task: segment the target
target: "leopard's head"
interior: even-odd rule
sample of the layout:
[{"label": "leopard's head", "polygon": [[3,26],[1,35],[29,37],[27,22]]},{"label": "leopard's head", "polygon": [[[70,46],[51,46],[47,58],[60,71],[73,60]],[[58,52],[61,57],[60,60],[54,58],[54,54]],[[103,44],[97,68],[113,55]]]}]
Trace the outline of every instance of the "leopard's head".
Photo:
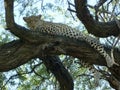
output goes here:
[{"label": "leopard's head", "polygon": [[38,21],[40,24],[40,22],[42,15],[37,15],[39,16],[35,16],[23,17],[23,19],[27,24],[27,25],[30,29],[35,30],[37,25],[38,25]]}]

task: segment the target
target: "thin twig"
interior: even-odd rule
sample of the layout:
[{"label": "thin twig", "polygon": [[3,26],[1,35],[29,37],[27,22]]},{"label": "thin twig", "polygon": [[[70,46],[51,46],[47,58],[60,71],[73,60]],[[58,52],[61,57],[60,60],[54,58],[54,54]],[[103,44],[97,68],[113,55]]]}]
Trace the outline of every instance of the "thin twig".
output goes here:
[{"label": "thin twig", "polygon": [[71,12],[77,13],[76,12],[76,11],[69,8],[67,9]]},{"label": "thin twig", "polygon": [[70,0],[67,0],[68,4],[74,7],[76,6],[68,1]]},{"label": "thin twig", "polygon": [[73,12],[77,13],[76,12],[76,11],[71,9],[70,5],[71,7],[71,4],[74,8],[76,6],[74,5],[73,4],[68,1],[70,0],[67,0],[68,4],[68,9],[70,12],[70,13],[74,21],[75,19],[72,13]]},{"label": "thin twig", "polygon": [[42,63],[42,62],[38,64],[37,64],[33,67],[31,71],[22,73],[21,74],[19,73],[16,74],[11,76],[5,83],[4,85],[0,87],[0,90],[4,90],[3,89],[7,84],[10,80],[21,75],[21,76],[25,74],[28,74],[34,72],[34,69],[41,65]]}]

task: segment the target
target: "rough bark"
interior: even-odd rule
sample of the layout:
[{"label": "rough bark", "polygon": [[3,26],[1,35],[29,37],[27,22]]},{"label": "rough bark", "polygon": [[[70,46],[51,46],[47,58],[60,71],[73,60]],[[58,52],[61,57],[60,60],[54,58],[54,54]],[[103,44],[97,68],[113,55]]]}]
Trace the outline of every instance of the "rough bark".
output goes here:
[{"label": "rough bark", "polygon": [[114,36],[118,36],[120,34],[120,30],[117,26],[116,22],[115,21],[107,22],[99,22],[93,19],[93,17],[90,13],[90,12],[87,7],[87,0],[73,0],[75,1],[75,5],[76,11],[77,16],[82,23],[83,23],[86,28],[88,32],[98,37],[103,37]]},{"label": "rough bark", "polygon": [[[72,79],[70,79],[71,77],[65,69],[61,62],[58,66],[62,67],[54,71],[55,66],[56,68],[56,64],[53,62],[54,63],[48,62],[46,62],[47,59],[54,60],[58,61],[55,59],[54,55],[58,55],[63,54],[68,55],[79,58],[80,59],[93,65],[93,64],[106,66],[106,62],[104,58],[96,51],[92,48],[84,41],[77,40],[68,38],[63,36],[52,36],[48,34],[41,34],[36,31],[29,30],[24,27],[21,26],[16,24],[14,20],[13,9],[13,1],[15,0],[4,0],[6,5],[5,4],[6,18],[7,29],[12,33],[20,38],[20,40],[16,40],[5,44],[1,46],[0,47],[0,71],[2,72],[10,70],[20,66],[26,63],[33,58],[34,58],[38,57],[43,59],[43,61],[47,68],[49,68],[54,75],[56,76],[57,80],[61,83],[60,85],[67,88],[72,84]],[[99,36],[103,37],[110,36],[112,35],[117,36],[119,32],[117,27],[115,23],[113,25],[109,24],[109,26],[109,27],[113,27],[113,28],[103,27],[101,27],[101,24],[96,23],[92,18],[89,13],[84,12],[82,13],[86,15],[85,17],[89,17],[85,19],[84,20],[83,15],[79,13],[83,10],[88,8],[85,7],[84,9],[84,0],[75,0],[76,8],[77,12],[77,16],[81,18],[80,20],[82,21],[88,30],[97,36],[99,32]],[[120,81],[120,66],[114,66],[108,69],[110,70],[114,78],[118,81]],[[116,47],[114,51],[114,56],[117,63],[120,64],[120,52]],[[61,82],[60,80],[64,78],[63,77],[62,75],[68,75],[68,78],[64,79],[64,80],[65,85],[69,85],[68,86],[64,86]],[[110,52],[111,47],[110,47],[103,45],[105,49],[109,54]],[[83,3],[83,6],[79,10],[80,6],[79,7],[80,3]],[[49,55],[50,58],[43,57],[43,55]],[[92,25],[87,22],[85,20],[93,22]],[[117,88],[116,85],[114,83],[110,83],[114,86],[116,87],[113,88]],[[71,83],[67,84],[65,82],[69,80]],[[112,33],[114,27],[116,31],[113,32]],[[45,47],[45,42],[47,45],[47,47]],[[53,65],[51,68],[48,66]],[[62,71],[58,73],[58,70]],[[65,90],[69,90],[71,89],[67,89]],[[104,23],[107,25],[108,25],[108,24]],[[105,28],[106,28],[108,29],[106,30]],[[53,56],[53,57],[51,56],[52,54]],[[91,31],[94,30],[96,31]],[[61,77],[60,75],[61,72]]]},{"label": "rough bark", "polygon": [[59,82],[60,84],[60,90],[73,90],[74,84],[73,85],[73,80],[69,73],[65,68],[61,61],[60,60],[58,56],[47,56],[43,57],[41,58],[40,56],[40,59],[42,59],[44,64],[46,65],[47,69],[51,71]]},{"label": "rough bark", "polygon": [[[25,28],[18,25],[14,22],[13,9],[14,4],[14,0],[5,0],[4,3],[5,1],[6,19],[7,29],[8,29],[14,34],[18,36],[21,40],[14,41],[3,45],[4,46],[1,46],[0,58],[1,64],[1,71],[4,71],[12,69],[24,64],[25,63],[33,58],[34,58],[38,57],[42,59],[45,65],[54,75],[59,82],[60,84],[60,90],[73,90],[73,86],[74,86],[72,78],[68,72],[67,69],[66,70],[64,66],[60,61],[60,59],[56,56],[44,56],[44,59],[43,56],[43,45],[41,44],[44,44],[46,40],[50,38],[47,37],[47,39],[45,38],[44,37],[43,39],[44,35],[42,35],[42,38],[41,38],[41,37],[38,32],[35,32],[35,33]],[[44,55],[46,55],[45,52]],[[63,77],[65,76],[66,78]],[[40,38],[42,39],[38,39]]]},{"label": "rough bark", "polygon": [[[0,47],[0,71],[7,71],[17,67],[23,64],[24,64],[31,59],[36,57],[41,56],[44,54],[49,55],[57,55],[64,54],[79,58],[80,59],[85,60],[83,61],[87,62],[91,64],[94,64],[99,65],[106,66],[106,63],[104,58],[100,55],[99,54],[99,53],[92,48],[86,43],[83,41],[72,40],[70,39],[61,37],[62,41],[63,40],[60,44],[56,46],[56,44],[54,47],[54,42],[52,46],[48,47],[44,50],[42,50],[42,45],[36,44],[26,43],[20,40],[13,41],[5,44],[1,46]],[[114,52],[114,54],[116,62],[120,64],[119,59],[120,61],[120,56],[119,54],[120,52],[117,48]],[[109,50],[107,51],[108,53],[110,52],[110,48],[109,47],[105,47],[106,50]],[[59,47],[63,49],[63,51],[61,51],[58,49],[55,48],[58,47]],[[119,76],[118,78],[120,79]],[[118,73],[117,71],[116,73]]]},{"label": "rough bark", "polygon": [[[91,16],[90,12],[87,7],[87,0],[74,0],[75,4],[75,7],[77,16],[82,23],[83,23],[86,28],[88,32],[98,37],[103,37],[114,36],[118,36],[120,34],[120,30],[116,23],[116,21],[106,22],[100,22],[94,19],[92,15]],[[119,71],[120,67],[118,65],[118,67],[116,66],[112,66],[114,67],[110,68],[110,70],[113,76],[109,77],[108,80],[111,86],[117,90],[120,90],[120,79],[118,74],[120,74],[120,69]],[[106,0],[102,0],[97,4],[101,4],[104,3]],[[102,3],[100,3],[101,1]],[[118,55],[120,55],[119,53]],[[99,8],[99,5],[98,6]]]}]

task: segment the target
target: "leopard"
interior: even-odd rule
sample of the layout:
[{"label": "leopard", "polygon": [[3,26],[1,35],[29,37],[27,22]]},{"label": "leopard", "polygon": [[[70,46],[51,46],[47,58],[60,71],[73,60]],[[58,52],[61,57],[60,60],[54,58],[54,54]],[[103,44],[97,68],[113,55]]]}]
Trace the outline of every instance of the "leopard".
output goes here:
[{"label": "leopard", "polygon": [[60,23],[56,23],[48,21],[46,21],[42,19],[42,15],[31,15],[33,16],[23,17],[23,20],[28,24],[26,25],[30,28],[29,29],[33,30],[38,31],[41,33],[45,33],[53,35],[57,35],[64,36],[70,38],[76,39],[79,40],[83,40],[87,43],[93,48],[102,56],[105,58],[106,62],[108,67],[112,67],[114,64],[117,65],[118,65],[114,60],[105,50],[102,44],[100,44],[97,40],[92,37],[87,35],[87,36],[80,31],[81,30],[76,29],[64,24]]}]

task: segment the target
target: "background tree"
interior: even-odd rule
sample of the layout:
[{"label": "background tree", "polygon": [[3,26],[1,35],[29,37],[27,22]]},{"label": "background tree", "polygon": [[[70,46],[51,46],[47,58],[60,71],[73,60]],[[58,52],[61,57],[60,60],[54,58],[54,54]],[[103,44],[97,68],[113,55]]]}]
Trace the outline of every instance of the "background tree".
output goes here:
[{"label": "background tree", "polygon": [[[117,90],[120,90],[120,69],[119,71],[120,66],[115,65],[112,67],[108,68],[106,64],[105,58],[103,58],[100,54],[84,41],[82,40],[71,39],[63,36],[62,37],[55,35],[57,36],[52,37],[48,34],[45,35],[40,33],[38,34],[34,31],[27,29],[25,24],[22,20],[23,17],[26,16],[41,14],[43,15],[43,19],[47,21],[56,22],[67,24],[75,28],[80,29],[84,33],[98,39],[103,45],[105,49],[115,60],[120,65],[119,36],[120,32],[119,13],[119,0],[100,0],[97,2],[94,0],[87,2],[87,0],[64,0],[66,1],[60,0],[61,1],[55,0],[51,1],[41,0],[1,0],[1,11],[0,15],[1,19],[1,34],[0,38],[1,42],[0,51],[0,69],[1,73],[0,84],[2,90],[12,89],[24,90],[28,89],[39,90],[73,90],[73,89],[77,90],[96,89],[109,90],[113,88]],[[42,46],[46,39],[54,41],[50,43],[49,47],[47,47],[43,51]],[[93,74],[92,69],[85,65],[88,64],[97,71]],[[56,49],[56,46],[63,49],[63,51]],[[61,38],[61,42],[55,42],[60,40]],[[2,29],[3,28],[6,30],[2,31]],[[43,52],[45,55],[47,56],[43,56]],[[97,78],[100,77],[100,79]]]}]

